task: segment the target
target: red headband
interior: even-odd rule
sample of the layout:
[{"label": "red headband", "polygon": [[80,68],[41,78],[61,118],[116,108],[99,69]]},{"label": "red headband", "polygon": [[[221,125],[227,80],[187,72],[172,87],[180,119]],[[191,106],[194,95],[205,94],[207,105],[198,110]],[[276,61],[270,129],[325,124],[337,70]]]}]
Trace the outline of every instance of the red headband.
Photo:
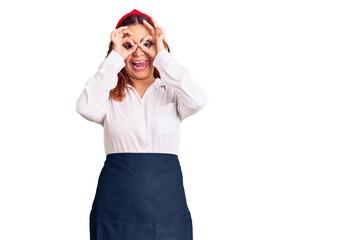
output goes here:
[{"label": "red headband", "polygon": [[119,21],[116,26],[116,30],[117,29],[123,20],[127,17],[131,15],[143,15],[147,17],[151,20],[152,20],[152,18],[146,14],[139,11],[135,9],[133,9],[133,10],[122,17]]}]

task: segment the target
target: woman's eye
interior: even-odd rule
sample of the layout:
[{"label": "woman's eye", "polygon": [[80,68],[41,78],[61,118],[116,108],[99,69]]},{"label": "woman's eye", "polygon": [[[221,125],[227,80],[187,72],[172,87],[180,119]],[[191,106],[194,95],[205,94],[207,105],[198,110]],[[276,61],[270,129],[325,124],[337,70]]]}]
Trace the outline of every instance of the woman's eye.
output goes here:
[{"label": "woman's eye", "polygon": [[[151,42],[147,42],[144,44],[148,47],[149,47],[153,44]],[[149,45],[146,45],[147,44]]]},{"label": "woman's eye", "polygon": [[124,44],[123,46],[127,49],[133,48],[132,47],[132,45],[130,44]]}]

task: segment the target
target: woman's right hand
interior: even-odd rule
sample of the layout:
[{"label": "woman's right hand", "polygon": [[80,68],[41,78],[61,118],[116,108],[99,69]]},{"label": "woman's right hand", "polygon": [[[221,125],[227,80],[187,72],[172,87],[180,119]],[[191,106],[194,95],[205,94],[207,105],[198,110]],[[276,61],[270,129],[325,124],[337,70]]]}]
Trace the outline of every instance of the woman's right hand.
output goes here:
[{"label": "woman's right hand", "polygon": [[[112,50],[116,51],[118,53],[125,59],[134,52],[135,52],[138,46],[138,45],[133,42],[133,40],[127,37],[123,38],[124,34],[133,35],[131,31],[127,29],[129,27],[127,26],[122,26],[112,31],[110,37],[113,44]],[[133,46],[132,47],[128,49],[123,46],[128,46],[129,44]]]}]

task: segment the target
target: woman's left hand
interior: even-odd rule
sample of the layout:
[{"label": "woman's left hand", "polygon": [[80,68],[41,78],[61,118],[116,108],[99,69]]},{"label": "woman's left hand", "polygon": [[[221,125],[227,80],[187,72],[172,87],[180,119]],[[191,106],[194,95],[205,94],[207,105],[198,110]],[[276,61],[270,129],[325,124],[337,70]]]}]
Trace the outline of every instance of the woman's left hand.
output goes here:
[{"label": "woman's left hand", "polygon": [[[141,42],[138,46],[143,51],[147,54],[154,60],[157,55],[161,50],[165,49],[164,45],[163,40],[165,36],[165,32],[163,28],[158,25],[156,21],[152,18],[152,22],[153,22],[155,27],[153,27],[145,20],[143,20],[144,25],[146,26],[150,33],[150,35],[147,35]],[[152,42],[152,44],[150,47],[143,45],[148,41]]]}]

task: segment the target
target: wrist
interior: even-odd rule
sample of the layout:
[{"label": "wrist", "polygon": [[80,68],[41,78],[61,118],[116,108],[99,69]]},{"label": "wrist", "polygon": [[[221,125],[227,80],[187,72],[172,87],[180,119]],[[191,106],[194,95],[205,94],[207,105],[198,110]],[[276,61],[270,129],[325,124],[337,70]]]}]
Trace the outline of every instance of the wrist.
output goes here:
[{"label": "wrist", "polygon": [[163,45],[162,47],[158,47],[157,50],[157,55],[159,53],[164,49],[165,49]]},{"label": "wrist", "polygon": [[115,48],[111,49],[118,54],[124,59],[127,57],[122,53],[121,52],[119,49]]}]

